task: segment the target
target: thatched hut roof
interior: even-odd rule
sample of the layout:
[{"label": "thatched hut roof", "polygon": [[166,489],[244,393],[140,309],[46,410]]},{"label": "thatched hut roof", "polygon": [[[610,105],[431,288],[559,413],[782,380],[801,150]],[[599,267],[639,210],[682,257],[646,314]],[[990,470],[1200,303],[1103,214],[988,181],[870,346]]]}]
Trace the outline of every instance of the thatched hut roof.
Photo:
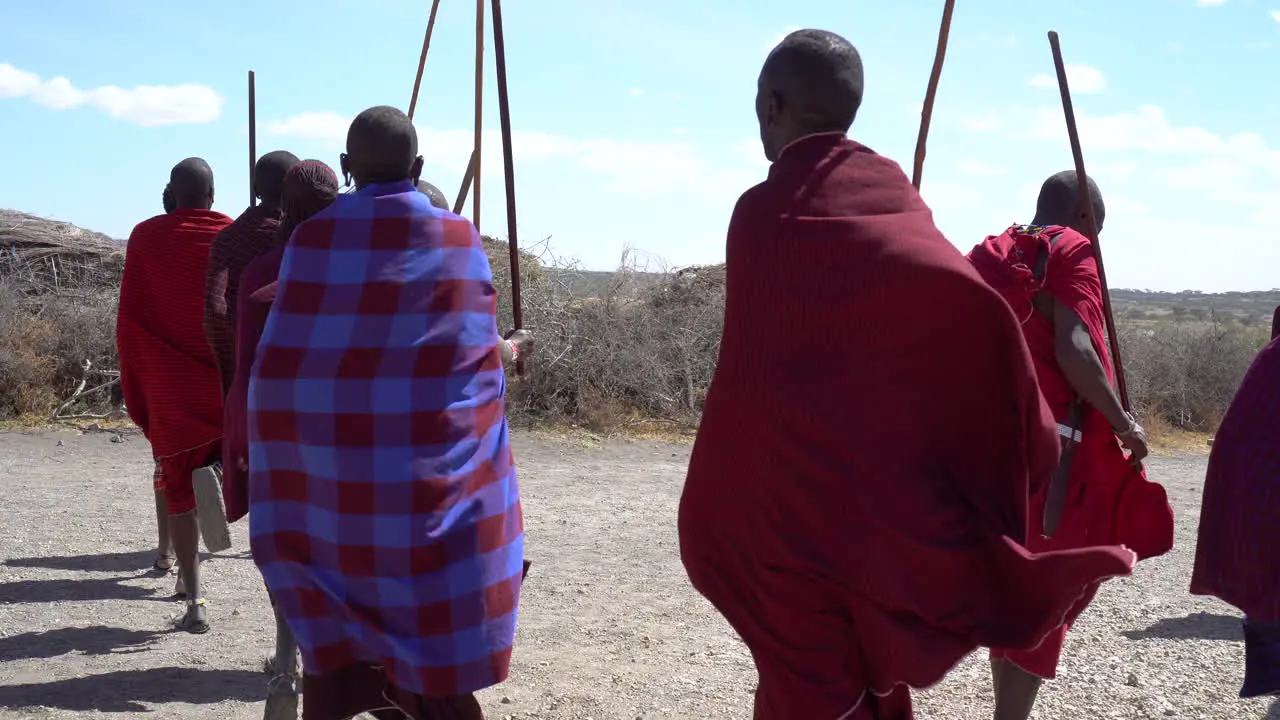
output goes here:
[{"label": "thatched hut roof", "polygon": [[61,290],[111,290],[118,288],[124,259],[123,245],[108,236],[67,223],[43,218],[17,211],[0,209],[0,280],[18,285],[28,292],[51,292]]}]

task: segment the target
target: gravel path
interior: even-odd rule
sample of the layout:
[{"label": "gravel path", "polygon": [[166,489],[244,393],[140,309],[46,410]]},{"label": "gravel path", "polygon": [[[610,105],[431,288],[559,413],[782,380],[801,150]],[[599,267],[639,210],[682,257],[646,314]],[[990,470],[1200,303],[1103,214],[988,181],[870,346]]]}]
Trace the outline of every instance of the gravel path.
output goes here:
[{"label": "gravel path", "polygon": [[[244,523],[235,527],[235,549],[211,559],[206,566],[213,633],[200,637],[165,632],[166,620],[181,610],[169,597],[173,581],[149,575],[154,534],[147,445],[138,435],[41,431],[0,434],[0,673],[0,719],[137,714],[201,720],[259,717],[266,681],[259,668],[273,641],[269,608],[247,548]],[[604,444],[521,435],[516,441],[533,569],[525,590],[512,680],[482,695],[489,718],[554,719],[747,718],[753,681],[751,660],[724,623],[688,586],[678,560],[674,515],[688,448],[641,442]],[[1151,473],[1168,486],[1179,516],[1178,546],[1169,556],[1144,564],[1133,578],[1110,582],[1071,636],[1060,680],[1046,687],[1036,717],[1042,720],[1101,718],[1280,719],[1280,703],[1237,700],[1243,660],[1239,621],[1231,608],[1186,594],[1205,458],[1177,455],[1151,461]],[[987,719],[991,704],[985,657],[974,656],[918,701],[920,718],[931,720]]]}]

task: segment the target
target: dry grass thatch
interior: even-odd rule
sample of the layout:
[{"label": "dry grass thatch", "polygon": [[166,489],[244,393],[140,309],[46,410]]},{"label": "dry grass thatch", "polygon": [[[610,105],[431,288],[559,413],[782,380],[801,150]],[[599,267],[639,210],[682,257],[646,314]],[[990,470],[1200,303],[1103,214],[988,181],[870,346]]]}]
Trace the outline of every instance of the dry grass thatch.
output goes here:
[{"label": "dry grass thatch", "polygon": [[25,213],[0,209],[0,279],[29,293],[39,293],[72,290],[100,290],[118,287],[124,259],[123,248],[111,237],[70,224],[42,218]]}]

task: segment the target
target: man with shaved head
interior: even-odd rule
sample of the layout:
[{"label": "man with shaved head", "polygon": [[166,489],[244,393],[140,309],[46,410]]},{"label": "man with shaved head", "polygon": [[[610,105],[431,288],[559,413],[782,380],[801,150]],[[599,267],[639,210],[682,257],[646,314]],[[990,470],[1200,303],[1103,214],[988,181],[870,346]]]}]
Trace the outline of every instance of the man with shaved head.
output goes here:
[{"label": "man with shaved head", "polygon": [[222,432],[222,400],[217,365],[202,325],[205,281],[213,239],[232,219],[211,209],[214,198],[213,171],[202,158],[187,158],[173,168],[168,188],[176,208],[170,213],[159,215],[137,225],[129,237],[117,319],[117,342],[123,392],[128,413],[150,441],[157,464],[155,483],[157,503],[165,506],[179,570],[179,593],[186,595],[187,610],[178,624],[180,629],[199,634],[209,630],[200,580],[198,549],[199,538],[192,473],[217,463]]},{"label": "man with shaved head", "polygon": [[678,514],[682,560],[692,583],[728,620],[749,647],[759,675],[754,716],[757,720],[908,720],[912,715],[910,688],[933,685],[974,648],[984,645],[1034,646],[1070,613],[1075,599],[1096,579],[1129,572],[1133,554],[1117,548],[1036,557],[1026,550],[1028,486],[1046,479],[1058,456],[1053,423],[1040,400],[1031,359],[1013,313],[934,226],[929,210],[897,164],[846,137],[864,96],[862,64],[856,48],[838,34],[804,29],[788,36],[770,53],[759,76],[756,109],[765,156],[773,163],[766,180],[742,195],[730,220],[727,245],[727,298],[720,358],[705,406]]},{"label": "man with shaved head", "polygon": [[[1093,245],[1087,236],[1086,194],[1099,232],[1107,216],[1102,196],[1094,180],[1086,178],[1087,194],[1074,170],[1051,175],[1042,185],[1031,225],[1015,225],[972,249],[968,258],[986,282],[1003,296],[1018,318],[1035,364],[1039,387],[1056,422],[1062,457],[1052,479],[1031,497],[1027,547],[1036,552],[1063,551],[1108,544],[1123,545],[1135,551],[1140,560],[1167,552],[1173,543],[1173,516],[1163,489],[1147,480],[1139,464],[1148,452],[1145,431],[1123,407],[1113,384],[1102,283]],[[1033,649],[996,645],[991,654],[997,720],[1028,720],[1042,680],[1054,678],[1071,618]],[[1082,598],[1079,607],[1084,608],[1098,588],[1094,584]]]},{"label": "man with shaved head", "polygon": [[248,406],[250,524],[253,554],[280,611],[293,630],[304,659],[303,706],[307,720],[340,720],[368,711],[380,718],[482,718],[474,692],[506,679],[513,646],[517,604],[524,569],[521,507],[505,417],[505,364],[520,350],[497,333],[495,292],[481,237],[468,221],[434,205],[417,187],[422,164],[413,125],[402,111],[377,106],[359,114],[351,124],[340,169],[355,189],[298,226],[282,257],[275,295],[251,372]]}]

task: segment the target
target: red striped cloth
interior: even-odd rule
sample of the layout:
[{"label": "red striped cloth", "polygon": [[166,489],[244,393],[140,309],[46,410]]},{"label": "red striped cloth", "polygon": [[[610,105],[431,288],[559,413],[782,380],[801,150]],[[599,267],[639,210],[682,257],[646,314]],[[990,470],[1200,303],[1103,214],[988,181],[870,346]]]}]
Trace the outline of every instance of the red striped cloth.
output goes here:
[{"label": "red striped cloth", "polygon": [[241,275],[250,262],[276,246],[281,213],[279,208],[258,205],[249,208],[214,238],[209,255],[209,265],[205,291],[204,328],[217,362],[224,394],[229,391],[235,369],[234,335],[237,291]]},{"label": "red striped cloth", "polygon": [[157,216],[137,225],[129,237],[117,321],[117,348],[121,366],[121,383],[130,417],[145,433],[157,457],[169,456],[219,439],[222,431],[222,395],[216,363],[202,325],[209,252],[214,236],[232,221],[219,212],[181,208],[170,214]]}]

